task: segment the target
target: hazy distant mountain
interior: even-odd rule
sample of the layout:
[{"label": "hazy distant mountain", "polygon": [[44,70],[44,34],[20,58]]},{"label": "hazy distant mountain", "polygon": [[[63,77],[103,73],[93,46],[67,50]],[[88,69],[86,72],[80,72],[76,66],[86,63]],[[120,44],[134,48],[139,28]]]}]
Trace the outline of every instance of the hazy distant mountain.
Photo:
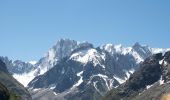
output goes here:
[{"label": "hazy distant mountain", "polygon": [[29,71],[34,69],[34,65],[33,64],[28,62],[24,62],[20,60],[17,60],[13,61],[7,57],[2,57],[1,55],[0,59],[6,64],[7,68],[11,74],[12,73],[19,74],[28,73]]},{"label": "hazy distant mountain", "polygon": [[36,69],[34,64],[29,62],[24,62],[20,60],[11,61],[13,60],[11,60],[7,57],[3,57],[1,56],[0,58],[6,65],[9,72],[9,73],[13,74],[14,79],[15,78],[21,83],[25,86],[34,78],[34,75],[30,74],[32,75],[29,74],[27,74]]}]

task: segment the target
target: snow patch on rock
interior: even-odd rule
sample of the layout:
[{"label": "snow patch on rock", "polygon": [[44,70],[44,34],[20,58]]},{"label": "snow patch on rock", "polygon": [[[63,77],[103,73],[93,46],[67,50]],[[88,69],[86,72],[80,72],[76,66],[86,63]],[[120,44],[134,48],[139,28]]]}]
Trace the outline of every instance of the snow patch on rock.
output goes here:
[{"label": "snow patch on rock", "polygon": [[76,76],[80,77],[80,78],[76,84],[74,84],[72,88],[78,87],[82,82],[83,84],[83,76],[82,78],[83,71],[80,72],[76,74],[78,75]]},{"label": "snow patch on rock", "polygon": [[121,84],[127,81],[123,79],[116,76],[113,76],[114,78],[115,79]]}]

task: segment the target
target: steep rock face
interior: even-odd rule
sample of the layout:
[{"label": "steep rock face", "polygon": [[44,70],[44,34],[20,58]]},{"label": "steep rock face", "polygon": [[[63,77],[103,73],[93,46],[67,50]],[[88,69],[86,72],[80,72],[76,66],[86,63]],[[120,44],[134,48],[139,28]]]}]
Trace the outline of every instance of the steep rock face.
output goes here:
[{"label": "steep rock face", "polygon": [[116,88],[109,92],[107,94],[103,99],[106,100],[118,100],[122,99],[129,100],[149,100],[153,99],[156,100],[160,100],[161,96],[166,93],[170,93],[170,89],[168,88],[170,84],[169,83],[169,64],[170,50],[163,55],[160,53],[154,55],[146,59],[140,66],[139,70],[138,70],[127,80],[125,84],[123,84],[117,88]]},{"label": "steep rock face", "polygon": [[[53,84],[54,83],[55,83],[59,84],[59,88],[65,88],[63,87],[68,88],[64,86],[61,87],[60,85],[65,85],[61,83],[66,83],[66,85],[68,85],[72,83],[73,85],[73,82],[71,81],[76,80],[78,79],[76,75],[74,74],[81,69],[79,68],[83,69],[81,68],[83,67],[77,66],[81,64],[76,64],[76,62],[69,61],[69,62],[64,60],[62,60],[61,63],[57,64],[56,67],[54,67],[46,73],[44,75],[37,77],[33,80],[32,81],[29,85],[30,86],[34,88],[34,87],[39,88],[47,87]],[[63,91],[63,89],[59,90],[62,91]],[[73,70],[76,69],[78,70]],[[66,82],[61,82],[64,81]],[[70,66],[69,64],[70,63]]]},{"label": "steep rock face", "polygon": [[8,91],[5,92],[8,92],[9,91],[10,94],[9,94],[11,98],[21,98],[18,100],[22,99],[20,100],[31,100],[31,97],[29,93],[20,83],[15,80],[7,70],[5,63],[1,60],[0,61],[0,80],[1,84],[2,84],[6,87],[3,87],[8,89]]},{"label": "steep rock face", "polygon": [[162,70],[163,68],[162,73],[163,73],[162,77],[165,82],[169,82],[170,80],[170,51],[168,52],[166,52],[164,58],[161,62],[162,62]]},{"label": "steep rock face", "polygon": [[146,88],[147,85],[151,85],[152,84],[160,79],[162,73],[161,72],[161,65],[159,63],[159,59],[162,59],[162,55],[161,53],[159,54],[154,55],[148,59],[145,60],[140,66],[139,70],[138,70],[135,72],[134,73],[125,84],[125,87],[128,89],[135,91],[137,91],[141,89]]},{"label": "steep rock face", "polygon": [[135,44],[132,48],[137,52],[138,52],[139,55],[143,58],[144,58],[144,59],[152,54],[150,47],[146,46],[141,46],[138,42],[136,43]]},{"label": "steep rock face", "polygon": [[71,54],[72,51],[76,48],[78,44],[77,41],[66,39],[62,39],[60,40],[51,48],[50,49],[46,54],[45,57],[41,58],[36,65],[39,69],[39,74],[41,75],[43,74],[55,65],[59,61],[63,58]]}]

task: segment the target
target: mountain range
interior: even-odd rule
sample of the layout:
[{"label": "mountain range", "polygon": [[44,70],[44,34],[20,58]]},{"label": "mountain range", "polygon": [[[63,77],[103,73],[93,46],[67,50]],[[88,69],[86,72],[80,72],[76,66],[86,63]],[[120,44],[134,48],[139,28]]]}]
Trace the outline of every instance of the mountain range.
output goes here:
[{"label": "mountain range", "polygon": [[145,62],[145,59],[151,56],[160,52],[164,54],[166,52],[170,49],[152,48],[146,45],[140,45],[139,43],[135,43],[132,47],[125,47],[119,44],[120,45],[107,44],[96,47],[93,46],[93,44],[86,42],[78,42],[74,40],[66,39],[60,39],[40,60],[35,63],[29,62],[24,62],[19,60],[13,61],[6,57],[1,57],[0,59],[5,62],[9,71],[13,76],[15,78],[20,82],[26,87],[29,88],[30,93],[31,93],[34,100],[76,100],[100,100],[109,91],[115,88],[120,87],[130,78],[135,74],[134,71],[140,69],[141,64]]}]

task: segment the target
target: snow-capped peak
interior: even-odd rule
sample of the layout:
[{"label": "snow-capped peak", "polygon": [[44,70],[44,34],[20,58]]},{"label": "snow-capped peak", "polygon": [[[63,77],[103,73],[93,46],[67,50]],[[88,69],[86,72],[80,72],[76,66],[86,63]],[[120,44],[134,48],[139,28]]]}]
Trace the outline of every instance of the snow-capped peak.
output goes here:
[{"label": "snow-capped peak", "polygon": [[76,43],[78,42],[73,40],[67,39],[61,39],[51,48],[50,49],[47,53],[45,57],[47,57],[49,61],[52,61],[59,60],[65,57],[66,56],[67,56],[76,48],[78,43]]},{"label": "snow-capped peak", "polygon": [[115,45],[111,44],[107,44],[102,46],[101,45],[100,49],[104,50],[110,53],[111,54],[116,54],[116,53],[125,55],[129,53],[130,52],[132,48],[130,47],[123,47],[122,44]]},{"label": "snow-capped peak", "polygon": [[112,44],[107,44],[105,45],[100,47],[100,48],[105,50],[109,52],[113,52],[112,51],[114,47],[114,45]]},{"label": "snow-capped peak", "polygon": [[116,51],[117,52],[122,52],[123,47],[122,46],[121,44],[117,44],[119,45],[115,45],[114,48]]},{"label": "snow-capped peak", "polygon": [[98,63],[99,65],[101,61],[104,60],[104,56],[103,58],[104,55],[98,53],[97,50],[92,48],[92,49],[78,51],[78,52],[72,54],[70,58],[70,59],[80,62],[84,64],[87,64],[89,62],[93,62],[93,63],[95,67]]},{"label": "snow-capped peak", "polygon": [[51,68],[59,61],[65,57],[70,55],[72,51],[76,48],[78,44],[77,41],[68,39],[59,39],[61,40],[57,41],[57,43],[51,48],[49,50],[42,59],[40,59],[38,63],[37,64],[37,65],[39,68],[45,70],[43,69],[47,69],[47,70]]},{"label": "snow-capped peak", "polygon": [[120,44],[119,45],[107,44],[99,48],[101,48],[101,49],[106,51],[113,55],[116,54],[126,55],[129,54],[135,57],[133,58],[136,59],[137,63],[139,63],[143,61],[144,59],[150,55],[151,55],[150,50],[148,46],[142,46],[138,43],[135,43],[135,45],[131,47],[125,47]]}]

